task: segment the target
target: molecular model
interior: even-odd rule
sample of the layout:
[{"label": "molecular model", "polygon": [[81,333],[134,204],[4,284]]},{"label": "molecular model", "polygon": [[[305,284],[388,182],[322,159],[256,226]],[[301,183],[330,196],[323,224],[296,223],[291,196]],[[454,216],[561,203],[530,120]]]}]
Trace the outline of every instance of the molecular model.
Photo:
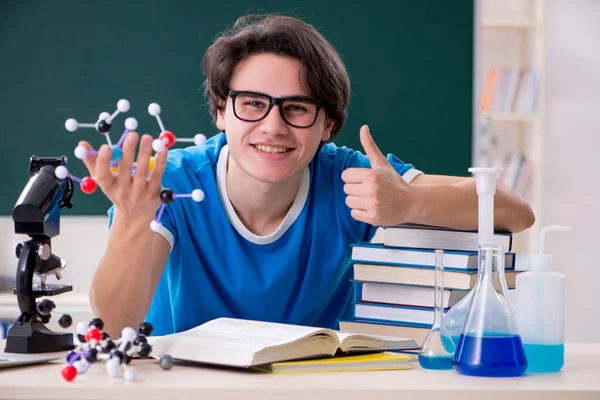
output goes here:
[{"label": "molecular model", "polygon": [[[147,322],[141,323],[136,333],[133,328],[127,327],[122,330],[121,334],[116,340],[112,340],[108,334],[102,331],[104,324],[100,318],[94,318],[87,325],[83,322],[77,323],[77,332],[78,344],[75,350],[69,351],[66,356],[67,365],[61,371],[63,378],[67,381],[73,381],[79,375],[86,373],[91,365],[99,361],[104,361],[108,376],[117,377],[123,368],[126,381],[133,381],[136,377],[136,370],[129,365],[134,357],[149,358],[152,350],[151,346],[147,340],[147,336],[151,335],[153,328],[151,324]],[[170,370],[173,365],[172,356],[164,355],[159,358],[159,366],[164,370]]]},{"label": "molecular model", "polygon": [[[94,123],[80,123],[74,118],[66,119],[65,128],[72,133],[79,128],[93,128],[99,133],[103,134],[112,150],[111,169],[115,173],[118,169],[118,164],[122,156],[122,145],[128,133],[138,128],[138,121],[132,117],[125,119],[125,129],[116,145],[112,144],[110,133],[114,118],[121,113],[129,112],[130,102],[124,98],[117,102],[117,110],[112,114],[105,112],[100,113],[98,121]],[[152,147],[156,153],[170,148],[177,142],[192,142],[197,146],[205,145],[206,137],[202,134],[197,134],[192,138],[178,138],[170,131],[166,129],[160,116],[161,108],[158,103],[151,103],[148,107],[148,113],[157,119],[160,130],[158,138],[153,141]],[[166,205],[178,198],[191,198],[198,203],[204,199],[203,190],[197,189],[190,194],[175,194],[171,189],[163,189],[160,194],[162,204],[156,219],[149,224],[153,231],[158,231],[161,225],[160,220]],[[65,166],[60,166],[55,169],[55,176],[60,179],[70,178],[79,183],[81,190],[88,195],[92,193],[98,188],[95,179],[89,176],[80,178],[71,174]],[[77,146],[74,152],[76,157],[82,160],[88,155],[97,155],[99,151],[89,150],[82,146]],[[154,169],[156,155],[150,158],[149,173]]]}]

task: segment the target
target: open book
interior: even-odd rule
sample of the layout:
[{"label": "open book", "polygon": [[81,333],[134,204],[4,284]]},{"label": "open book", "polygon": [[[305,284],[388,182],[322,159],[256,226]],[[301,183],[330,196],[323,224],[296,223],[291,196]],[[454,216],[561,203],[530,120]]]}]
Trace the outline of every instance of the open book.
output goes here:
[{"label": "open book", "polygon": [[218,318],[186,331],[159,337],[151,341],[153,357],[157,358],[165,354],[179,360],[238,367],[247,367],[283,361],[333,356],[338,352],[348,353],[393,350],[418,349],[417,343],[412,339],[348,333],[328,329],[286,324],[228,318]]}]

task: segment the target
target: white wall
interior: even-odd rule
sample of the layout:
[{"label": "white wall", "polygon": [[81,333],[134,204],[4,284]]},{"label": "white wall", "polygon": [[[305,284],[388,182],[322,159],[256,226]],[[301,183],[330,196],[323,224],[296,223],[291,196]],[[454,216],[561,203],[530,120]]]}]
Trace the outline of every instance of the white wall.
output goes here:
[{"label": "white wall", "polygon": [[566,339],[573,341],[600,342],[600,314],[597,310],[598,302],[593,293],[599,289],[600,277],[600,266],[596,259],[595,250],[599,250],[600,207],[598,203],[600,196],[600,163],[597,158],[600,145],[600,0],[552,0],[546,2],[546,90],[545,139],[543,149],[543,202],[541,219],[543,224],[561,224],[571,226],[574,230],[569,233],[558,232],[547,240],[546,248],[554,254],[554,267],[567,277],[567,292]]},{"label": "white wall", "polygon": [[[555,224],[572,226],[573,232],[553,232],[547,236],[545,251],[552,253],[554,269],[565,275],[567,288],[566,313],[566,340],[572,342],[600,342],[600,313],[593,311],[597,303],[592,295],[600,282],[600,269],[595,261],[594,252],[599,238],[600,208],[596,203],[600,196],[600,166],[596,154],[600,141],[600,1],[594,0],[543,0],[544,13],[544,97],[538,100],[546,105],[543,120],[544,127],[541,160],[542,193],[541,210],[537,214],[536,226]],[[499,63],[513,65],[521,63],[525,53],[518,51],[521,38],[518,32],[487,32],[483,42],[480,78],[485,77],[490,66]],[[527,0],[481,0],[481,14],[488,18],[511,20],[527,11]],[[514,141],[519,132],[509,123],[503,123],[502,140]],[[537,250],[537,243],[532,243],[532,250]]]}]

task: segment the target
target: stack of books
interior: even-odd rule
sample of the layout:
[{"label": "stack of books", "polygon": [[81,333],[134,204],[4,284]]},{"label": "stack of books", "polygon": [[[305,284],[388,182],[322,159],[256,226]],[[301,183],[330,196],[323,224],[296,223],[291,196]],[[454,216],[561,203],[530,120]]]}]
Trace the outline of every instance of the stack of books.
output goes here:
[{"label": "stack of books", "polygon": [[[340,322],[340,330],[344,331],[388,336],[411,337],[421,346],[433,322],[435,277],[434,270],[436,249],[443,249],[444,279],[443,308],[447,311],[467,295],[475,285],[478,273],[478,232],[452,230],[443,228],[406,225],[385,228],[383,244],[357,244],[352,246],[352,258],[354,294],[354,300],[348,312]],[[503,246],[505,250],[505,276],[508,289],[514,289],[516,276],[515,265],[516,257],[512,250],[512,235],[508,233],[495,233],[495,245]],[[494,284],[500,291],[500,281],[495,273]]]}]

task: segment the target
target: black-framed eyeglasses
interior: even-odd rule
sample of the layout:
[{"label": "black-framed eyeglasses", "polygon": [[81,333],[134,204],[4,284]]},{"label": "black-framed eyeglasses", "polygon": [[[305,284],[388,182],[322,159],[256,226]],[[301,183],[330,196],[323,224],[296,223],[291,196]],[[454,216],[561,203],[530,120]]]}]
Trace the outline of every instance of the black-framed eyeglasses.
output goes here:
[{"label": "black-framed eyeglasses", "polygon": [[309,128],[315,124],[319,112],[324,106],[311,98],[294,96],[290,97],[275,97],[262,93],[250,91],[242,91],[232,90],[228,93],[231,98],[233,103],[233,110],[236,117],[242,121],[251,122],[256,122],[265,118],[269,113],[274,105],[278,105],[280,115],[284,122],[293,127],[300,128]]}]

